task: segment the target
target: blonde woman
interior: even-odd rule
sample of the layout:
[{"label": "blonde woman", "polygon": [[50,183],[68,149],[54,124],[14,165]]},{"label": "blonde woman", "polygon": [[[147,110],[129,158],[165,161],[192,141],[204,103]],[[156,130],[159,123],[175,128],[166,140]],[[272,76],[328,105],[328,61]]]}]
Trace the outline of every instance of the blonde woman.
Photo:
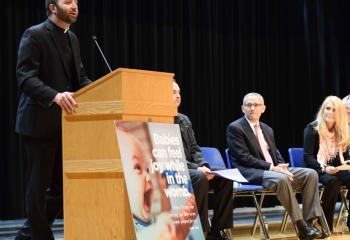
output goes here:
[{"label": "blonde woman", "polygon": [[[325,186],[325,190],[322,201],[322,205],[330,230],[333,231],[333,221],[335,206],[339,191],[341,185],[350,184],[350,172],[346,170],[340,170],[336,167],[347,163],[350,158],[347,149],[350,143],[348,121],[346,114],[344,105],[341,99],[335,96],[328,96],[323,102],[320,108],[315,121],[312,122],[307,125],[304,131],[304,161],[307,167],[312,168],[319,174],[319,179]],[[347,226],[350,226],[350,218],[348,218]]]}]

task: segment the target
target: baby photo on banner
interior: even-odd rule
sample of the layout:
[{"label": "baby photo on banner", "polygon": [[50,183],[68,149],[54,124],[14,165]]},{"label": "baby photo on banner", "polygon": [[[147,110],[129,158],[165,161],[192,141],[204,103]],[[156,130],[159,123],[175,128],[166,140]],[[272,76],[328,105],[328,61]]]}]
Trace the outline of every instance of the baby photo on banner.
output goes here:
[{"label": "baby photo on banner", "polygon": [[130,205],[136,236],[138,240],[204,240],[204,237],[199,217],[195,199],[189,175],[181,138],[181,134],[178,125],[157,123],[121,121],[116,121],[115,124],[118,143]]}]

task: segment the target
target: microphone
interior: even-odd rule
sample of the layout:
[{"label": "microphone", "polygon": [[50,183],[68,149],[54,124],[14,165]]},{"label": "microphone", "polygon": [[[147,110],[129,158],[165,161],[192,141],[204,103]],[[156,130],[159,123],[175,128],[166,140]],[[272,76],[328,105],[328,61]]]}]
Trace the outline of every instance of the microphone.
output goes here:
[{"label": "microphone", "polygon": [[93,41],[96,45],[106,64],[110,72],[112,72],[112,71],[109,64],[106,59],[97,41],[97,37],[95,35],[91,37],[93,38],[92,39]]}]

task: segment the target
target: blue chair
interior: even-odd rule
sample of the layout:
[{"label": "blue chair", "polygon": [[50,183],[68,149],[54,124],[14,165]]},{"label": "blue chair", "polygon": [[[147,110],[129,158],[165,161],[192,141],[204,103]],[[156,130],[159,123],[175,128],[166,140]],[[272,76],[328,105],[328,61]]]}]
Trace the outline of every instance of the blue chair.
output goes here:
[{"label": "blue chair", "polygon": [[291,168],[292,167],[303,167],[303,163],[304,153],[303,148],[289,148],[288,151],[290,163]]},{"label": "blue chair", "polygon": [[[261,209],[263,204],[264,198],[267,195],[275,195],[275,193],[271,191],[266,189],[261,185],[244,184],[238,183],[234,183],[233,190],[233,199],[236,197],[251,197],[253,198],[255,207],[257,212],[253,227],[251,231],[251,233],[252,237],[255,233],[257,225],[258,220],[261,228],[263,231],[265,239],[270,239],[269,236],[264,220]],[[231,159],[229,151],[229,149],[225,149],[226,160],[226,164],[227,168],[232,168]],[[258,202],[257,200],[257,196],[259,196],[260,194],[260,201]]]},{"label": "blue chair", "polygon": [[221,154],[217,148],[211,147],[200,147],[202,153],[205,160],[208,162],[210,166],[214,166],[219,167],[226,168],[225,164],[222,158]]},{"label": "blue chair", "polygon": [[[303,166],[304,156],[304,152],[303,148],[289,148],[288,151],[290,163],[291,168],[292,167],[305,167]],[[321,226],[325,232],[326,231],[329,235],[330,233],[329,227],[328,225],[322,209],[321,208],[322,215],[320,220],[321,222]],[[287,224],[288,213],[286,212],[282,221],[282,226],[280,230],[284,232],[286,230]],[[321,201],[323,195],[324,189],[324,185],[321,183],[319,183],[319,187],[320,201]]]}]

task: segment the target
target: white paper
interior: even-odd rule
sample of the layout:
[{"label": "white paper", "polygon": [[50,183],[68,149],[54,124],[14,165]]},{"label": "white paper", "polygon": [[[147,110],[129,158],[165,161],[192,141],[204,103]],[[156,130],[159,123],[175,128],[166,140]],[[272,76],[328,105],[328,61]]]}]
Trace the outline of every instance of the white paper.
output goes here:
[{"label": "white paper", "polygon": [[218,176],[237,182],[242,182],[246,183],[248,182],[243,176],[237,168],[233,168],[235,169],[227,169],[223,170],[211,171],[211,173],[217,176]]}]

